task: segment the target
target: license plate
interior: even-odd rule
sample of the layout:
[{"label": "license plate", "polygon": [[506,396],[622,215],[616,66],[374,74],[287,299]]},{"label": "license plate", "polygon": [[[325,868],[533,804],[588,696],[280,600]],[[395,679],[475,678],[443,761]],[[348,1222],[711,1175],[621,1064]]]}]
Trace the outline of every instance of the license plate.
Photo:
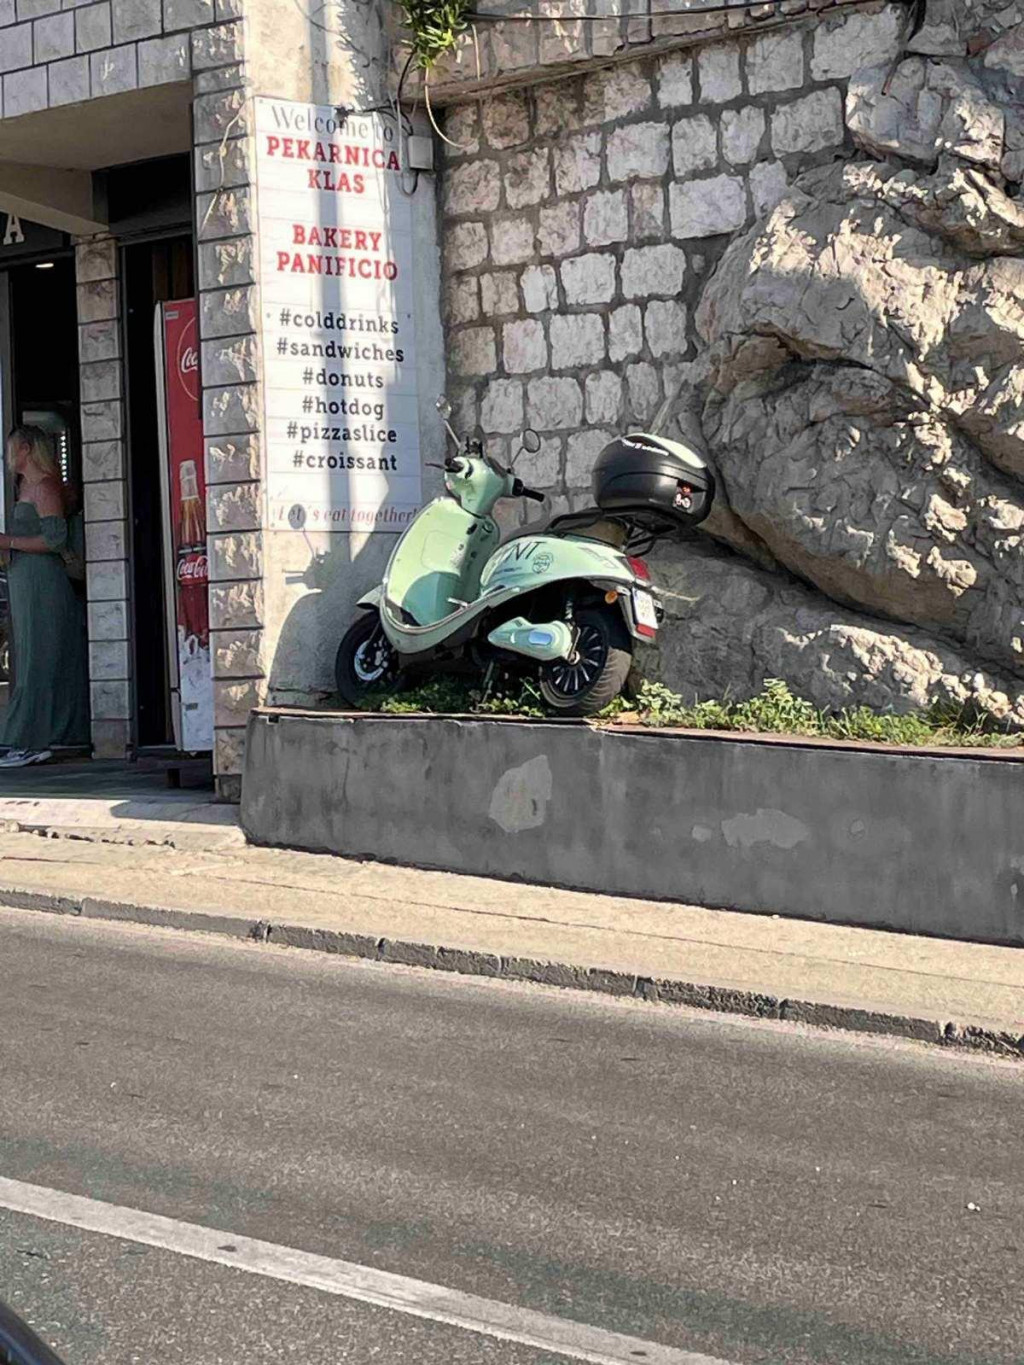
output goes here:
[{"label": "license plate", "polygon": [[655,603],[651,594],[641,590],[634,590],[633,597],[635,615],[638,626],[647,628],[651,630],[656,630],[658,625]]}]

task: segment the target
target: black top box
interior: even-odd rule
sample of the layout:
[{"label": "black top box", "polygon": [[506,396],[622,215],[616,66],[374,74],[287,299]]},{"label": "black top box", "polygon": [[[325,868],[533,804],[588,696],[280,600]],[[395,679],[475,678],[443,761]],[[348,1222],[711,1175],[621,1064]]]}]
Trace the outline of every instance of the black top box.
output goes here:
[{"label": "black top box", "polygon": [[649,525],[663,524],[665,531],[691,529],[706,518],[712,506],[715,488],[714,476],[700,455],[690,447],[661,437],[638,433],[618,438],[607,445],[596,461],[593,472],[593,491],[595,502],[603,512]]}]

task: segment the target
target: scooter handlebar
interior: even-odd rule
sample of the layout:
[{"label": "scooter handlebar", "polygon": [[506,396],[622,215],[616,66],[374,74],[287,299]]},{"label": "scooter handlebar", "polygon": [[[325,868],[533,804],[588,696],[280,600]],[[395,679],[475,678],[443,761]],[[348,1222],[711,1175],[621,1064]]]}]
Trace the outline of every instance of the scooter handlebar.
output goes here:
[{"label": "scooter handlebar", "polygon": [[513,495],[522,497],[541,502],[545,501],[545,495],[541,492],[530,488],[523,484],[521,480],[516,479],[513,486]]}]

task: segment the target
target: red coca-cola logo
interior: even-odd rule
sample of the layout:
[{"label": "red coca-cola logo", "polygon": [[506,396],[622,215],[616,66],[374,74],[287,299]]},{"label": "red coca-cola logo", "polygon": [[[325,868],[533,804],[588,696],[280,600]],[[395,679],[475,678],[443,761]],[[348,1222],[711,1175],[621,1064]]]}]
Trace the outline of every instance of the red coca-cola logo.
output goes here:
[{"label": "red coca-cola logo", "polygon": [[202,584],[208,582],[208,557],[205,553],[193,552],[186,555],[179,559],[176,574],[178,583],[183,585],[190,584]]},{"label": "red coca-cola logo", "polygon": [[199,359],[196,344],[196,322],[194,316],[183,329],[178,339],[176,361],[176,368],[183,387],[190,398],[198,402]]}]

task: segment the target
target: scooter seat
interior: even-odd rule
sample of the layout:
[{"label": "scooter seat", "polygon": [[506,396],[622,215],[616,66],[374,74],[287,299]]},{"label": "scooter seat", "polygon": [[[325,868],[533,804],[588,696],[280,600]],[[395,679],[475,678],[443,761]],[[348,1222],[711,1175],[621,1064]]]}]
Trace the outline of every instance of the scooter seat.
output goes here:
[{"label": "scooter seat", "polygon": [[519,539],[531,538],[543,535],[562,536],[572,534],[607,518],[596,506],[581,511],[565,513],[550,520],[539,520],[505,534],[500,544],[506,545]]},{"label": "scooter seat", "polygon": [[513,530],[503,536],[500,543],[503,546],[517,540],[542,535],[547,532],[549,523],[545,521],[538,521]]}]

